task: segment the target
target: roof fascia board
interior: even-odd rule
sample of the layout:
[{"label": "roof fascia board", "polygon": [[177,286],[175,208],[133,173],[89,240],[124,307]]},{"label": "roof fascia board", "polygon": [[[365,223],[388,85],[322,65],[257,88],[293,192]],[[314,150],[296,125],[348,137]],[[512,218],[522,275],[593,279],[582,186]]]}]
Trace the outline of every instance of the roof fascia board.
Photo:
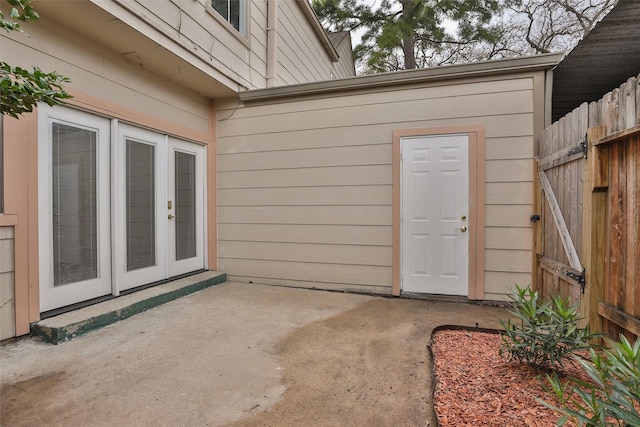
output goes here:
[{"label": "roof fascia board", "polygon": [[464,64],[451,65],[429,68],[353,77],[334,80],[261,89],[240,92],[239,99],[246,102],[297,96],[390,86],[444,80],[452,80],[470,77],[476,77],[555,68],[563,56],[563,53],[554,53],[523,57],[486,61]]},{"label": "roof fascia board", "polygon": [[332,43],[331,43],[325,30],[322,26],[309,1],[305,0],[296,0],[304,15],[314,31],[333,62],[339,62],[339,56]]}]

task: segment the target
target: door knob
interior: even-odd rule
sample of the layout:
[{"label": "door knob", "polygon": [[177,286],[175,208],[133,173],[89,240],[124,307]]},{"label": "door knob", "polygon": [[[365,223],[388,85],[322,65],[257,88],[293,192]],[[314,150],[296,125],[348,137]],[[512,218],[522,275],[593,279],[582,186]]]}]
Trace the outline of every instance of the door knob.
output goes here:
[{"label": "door knob", "polygon": [[175,217],[171,214],[168,214],[168,219],[170,220],[174,218]]},{"label": "door knob", "polygon": [[465,232],[467,231],[467,227],[465,226],[461,226],[460,229],[461,232]]}]

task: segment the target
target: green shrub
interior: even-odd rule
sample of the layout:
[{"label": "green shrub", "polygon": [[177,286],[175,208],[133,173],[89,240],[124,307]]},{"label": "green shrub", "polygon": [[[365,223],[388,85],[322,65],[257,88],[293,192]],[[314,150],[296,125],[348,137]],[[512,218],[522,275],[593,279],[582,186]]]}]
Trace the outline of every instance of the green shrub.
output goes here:
[{"label": "green shrub", "polygon": [[560,427],[570,420],[580,426],[640,426],[640,416],[638,412],[640,405],[640,338],[632,345],[624,336],[620,336],[620,344],[607,339],[610,349],[598,354],[594,350],[590,350],[592,362],[574,356],[591,379],[591,384],[576,379],[572,379],[563,385],[557,374],[547,375],[553,393],[557,398],[562,408],[556,407],[546,402],[541,402],[550,407],[559,411],[563,414],[558,423]]},{"label": "green shrub", "polygon": [[502,336],[502,342],[499,353],[511,361],[525,363],[536,369],[557,369],[562,367],[563,360],[573,353],[590,348],[589,341],[599,335],[589,334],[588,327],[582,328],[577,327],[578,314],[575,306],[570,306],[567,298],[551,297],[549,304],[541,301],[537,292],[528,287],[521,288],[517,284],[510,298],[512,303],[509,312],[516,320],[512,323],[511,319],[506,321],[500,320],[500,324],[505,330]]}]

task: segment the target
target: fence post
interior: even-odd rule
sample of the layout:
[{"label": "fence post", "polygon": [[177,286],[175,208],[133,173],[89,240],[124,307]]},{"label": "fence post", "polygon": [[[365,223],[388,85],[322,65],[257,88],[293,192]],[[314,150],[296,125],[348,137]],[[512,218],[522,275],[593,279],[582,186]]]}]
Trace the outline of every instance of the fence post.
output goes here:
[{"label": "fence post", "polygon": [[584,263],[586,284],[584,293],[580,306],[580,314],[586,317],[591,331],[600,333],[603,329],[602,317],[598,314],[598,305],[604,298],[605,264],[606,222],[607,211],[606,207],[608,180],[608,157],[606,148],[597,147],[592,144],[606,135],[606,126],[594,126],[587,131],[588,157],[583,170],[583,189],[582,258]]}]

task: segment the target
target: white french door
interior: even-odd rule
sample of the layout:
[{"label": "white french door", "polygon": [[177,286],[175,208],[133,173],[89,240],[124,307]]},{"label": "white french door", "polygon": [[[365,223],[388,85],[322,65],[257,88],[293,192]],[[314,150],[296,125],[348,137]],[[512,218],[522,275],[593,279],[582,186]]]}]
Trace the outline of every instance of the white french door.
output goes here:
[{"label": "white french door", "polygon": [[64,107],[40,107],[39,196],[41,311],[47,311],[106,295],[119,295],[120,292],[204,268],[205,238],[204,172],[205,147],[149,130]]},{"label": "white french door", "polygon": [[468,295],[469,240],[467,231],[469,202],[468,135],[455,134],[401,138],[402,159],[401,168],[402,189],[401,204],[402,227],[401,234],[401,288],[406,292],[452,295]]},{"label": "white french door", "polygon": [[114,169],[113,186],[114,190],[113,205],[114,226],[112,232],[114,247],[114,268],[117,292],[167,278],[167,218],[163,206],[167,197],[167,136],[161,134],[118,122],[116,137],[113,146]]},{"label": "white french door", "polygon": [[40,106],[39,110],[39,155],[38,159],[39,187],[39,256],[40,308],[45,311],[110,294],[112,289],[110,226],[110,122],[106,119],[71,109]]},{"label": "white french door", "polygon": [[175,276],[203,268],[204,264],[204,162],[205,156],[204,147],[169,137],[168,200],[166,204],[166,212],[168,220],[168,253],[169,261],[168,268],[170,277]]}]

